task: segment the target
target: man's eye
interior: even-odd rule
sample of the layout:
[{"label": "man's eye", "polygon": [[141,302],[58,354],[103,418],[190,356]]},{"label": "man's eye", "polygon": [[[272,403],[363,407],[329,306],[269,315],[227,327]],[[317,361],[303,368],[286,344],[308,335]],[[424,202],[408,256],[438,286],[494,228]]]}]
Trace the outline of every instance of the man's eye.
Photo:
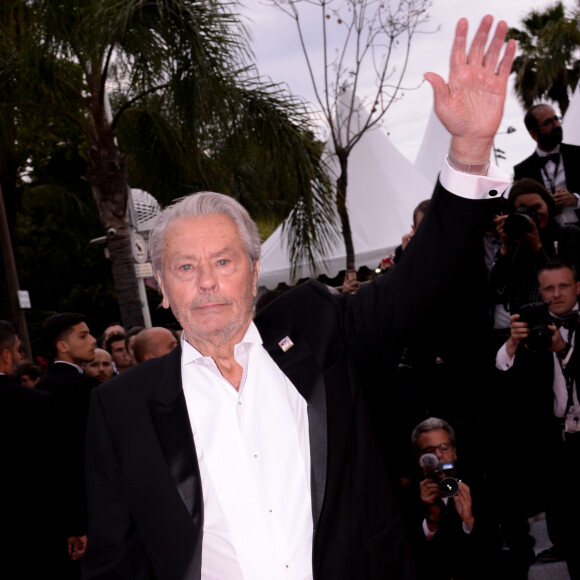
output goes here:
[{"label": "man's eye", "polygon": [[222,259],[218,260],[218,266],[224,266],[228,264],[229,262],[229,260],[227,259]]},{"label": "man's eye", "polygon": [[189,271],[192,269],[192,265],[190,264],[184,264],[179,267],[179,270],[185,271]]}]

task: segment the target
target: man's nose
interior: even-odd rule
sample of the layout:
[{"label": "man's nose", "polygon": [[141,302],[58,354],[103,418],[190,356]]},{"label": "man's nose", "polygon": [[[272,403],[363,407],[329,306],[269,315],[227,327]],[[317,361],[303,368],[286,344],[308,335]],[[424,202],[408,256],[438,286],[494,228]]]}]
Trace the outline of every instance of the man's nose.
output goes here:
[{"label": "man's nose", "polygon": [[204,265],[199,268],[199,272],[198,285],[200,289],[205,291],[210,290],[214,290],[217,285],[217,280],[213,268],[209,265]]}]

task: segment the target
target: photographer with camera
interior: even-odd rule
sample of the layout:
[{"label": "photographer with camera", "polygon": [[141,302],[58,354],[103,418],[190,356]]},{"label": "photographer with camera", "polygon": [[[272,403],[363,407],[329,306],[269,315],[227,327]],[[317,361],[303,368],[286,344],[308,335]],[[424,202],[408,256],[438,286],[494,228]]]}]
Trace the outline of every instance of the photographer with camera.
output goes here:
[{"label": "photographer with camera", "polygon": [[572,263],[576,268],[580,268],[580,228],[571,225],[563,226],[556,222],[557,209],[553,198],[543,185],[533,179],[525,178],[514,182],[507,199],[505,215],[496,216],[494,221],[501,241],[501,245],[490,275],[490,284],[493,305],[495,303],[494,324],[495,329],[506,329],[496,348],[507,339],[510,322],[510,315],[516,313],[522,305],[542,300],[538,292],[537,278],[538,268],[553,259],[562,259]]},{"label": "photographer with camera", "polygon": [[499,570],[500,537],[485,487],[485,478],[481,470],[461,462],[458,467],[454,428],[441,418],[429,417],[414,428],[411,439],[417,464],[421,472],[418,485],[408,485],[403,503],[406,510],[407,522],[415,554],[419,579],[446,580],[454,578],[473,579],[488,578]]},{"label": "photographer with camera", "polygon": [[579,349],[575,349],[578,333],[578,296],[580,288],[574,265],[557,260],[538,268],[538,283],[543,305],[532,304],[522,307],[520,312],[511,316],[510,337],[498,351],[496,357],[496,367],[511,379],[505,383],[511,388],[514,401],[512,408],[518,408],[516,422],[521,419],[518,431],[521,446],[511,444],[521,450],[519,465],[523,469],[537,462],[538,457],[543,458],[541,467],[526,487],[528,517],[545,510],[549,535],[553,545],[550,555],[557,559],[557,552],[564,556],[572,580],[580,580],[580,561],[578,550],[580,543],[580,505],[577,499],[577,486],[580,479],[580,409],[577,386],[580,379]]}]

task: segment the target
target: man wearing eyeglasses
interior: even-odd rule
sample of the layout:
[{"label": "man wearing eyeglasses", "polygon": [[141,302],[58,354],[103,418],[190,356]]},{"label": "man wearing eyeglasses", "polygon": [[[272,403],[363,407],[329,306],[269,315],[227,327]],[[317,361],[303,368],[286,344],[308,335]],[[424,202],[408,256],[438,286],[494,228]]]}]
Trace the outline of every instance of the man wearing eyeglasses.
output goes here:
[{"label": "man wearing eyeglasses", "polygon": [[436,417],[430,417],[416,426],[411,435],[411,441],[421,474],[418,486],[409,486],[407,501],[407,522],[418,568],[418,578],[445,580],[453,578],[472,579],[488,578],[501,567],[498,561],[501,548],[498,524],[493,516],[488,494],[485,488],[481,470],[465,464],[456,465],[457,457],[455,431],[448,422]]},{"label": "man wearing eyeglasses", "polygon": [[562,143],[563,135],[561,119],[550,105],[539,104],[531,107],[525,115],[524,121],[530,135],[537,144],[535,152],[529,157],[514,167],[514,180],[527,177],[543,183],[553,196],[559,211],[556,218],[562,225],[579,222],[578,211],[580,207],[580,147]]}]

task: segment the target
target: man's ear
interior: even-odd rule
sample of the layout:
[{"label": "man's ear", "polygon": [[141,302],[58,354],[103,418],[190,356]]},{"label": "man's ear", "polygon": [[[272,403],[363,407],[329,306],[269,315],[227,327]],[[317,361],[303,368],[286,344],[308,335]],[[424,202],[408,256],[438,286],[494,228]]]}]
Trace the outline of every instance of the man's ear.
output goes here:
[{"label": "man's ear", "polygon": [[168,309],[170,308],[169,302],[165,291],[163,282],[160,274],[156,272],[156,278],[161,292],[163,297],[162,302],[162,304],[163,308]]},{"label": "man's ear", "polygon": [[577,296],[580,295],[580,281],[578,282],[576,282],[576,292]]},{"label": "man's ear", "polygon": [[253,296],[255,297],[257,296],[258,280],[260,268],[260,262],[259,258],[255,260],[254,261],[253,265],[252,280],[252,284]]},{"label": "man's ear", "polygon": [[538,141],[538,135],[539,137],[538,131],[531,129],[533,130],[529,130],[529,133],[533,140],[537,143]]},{"label": "man's ear", "polygon": [[69,346],[67,341],[65,340],[59,340],[56,344],[56,348],[57,352],[62,353],[67,353],[69,350]]},{"label": "man's ear", "polygon": [[6,348],[0,350],[0,362],[2,366],[5,366],[11,364],[12,360],[12,353],[10,349]]}]

